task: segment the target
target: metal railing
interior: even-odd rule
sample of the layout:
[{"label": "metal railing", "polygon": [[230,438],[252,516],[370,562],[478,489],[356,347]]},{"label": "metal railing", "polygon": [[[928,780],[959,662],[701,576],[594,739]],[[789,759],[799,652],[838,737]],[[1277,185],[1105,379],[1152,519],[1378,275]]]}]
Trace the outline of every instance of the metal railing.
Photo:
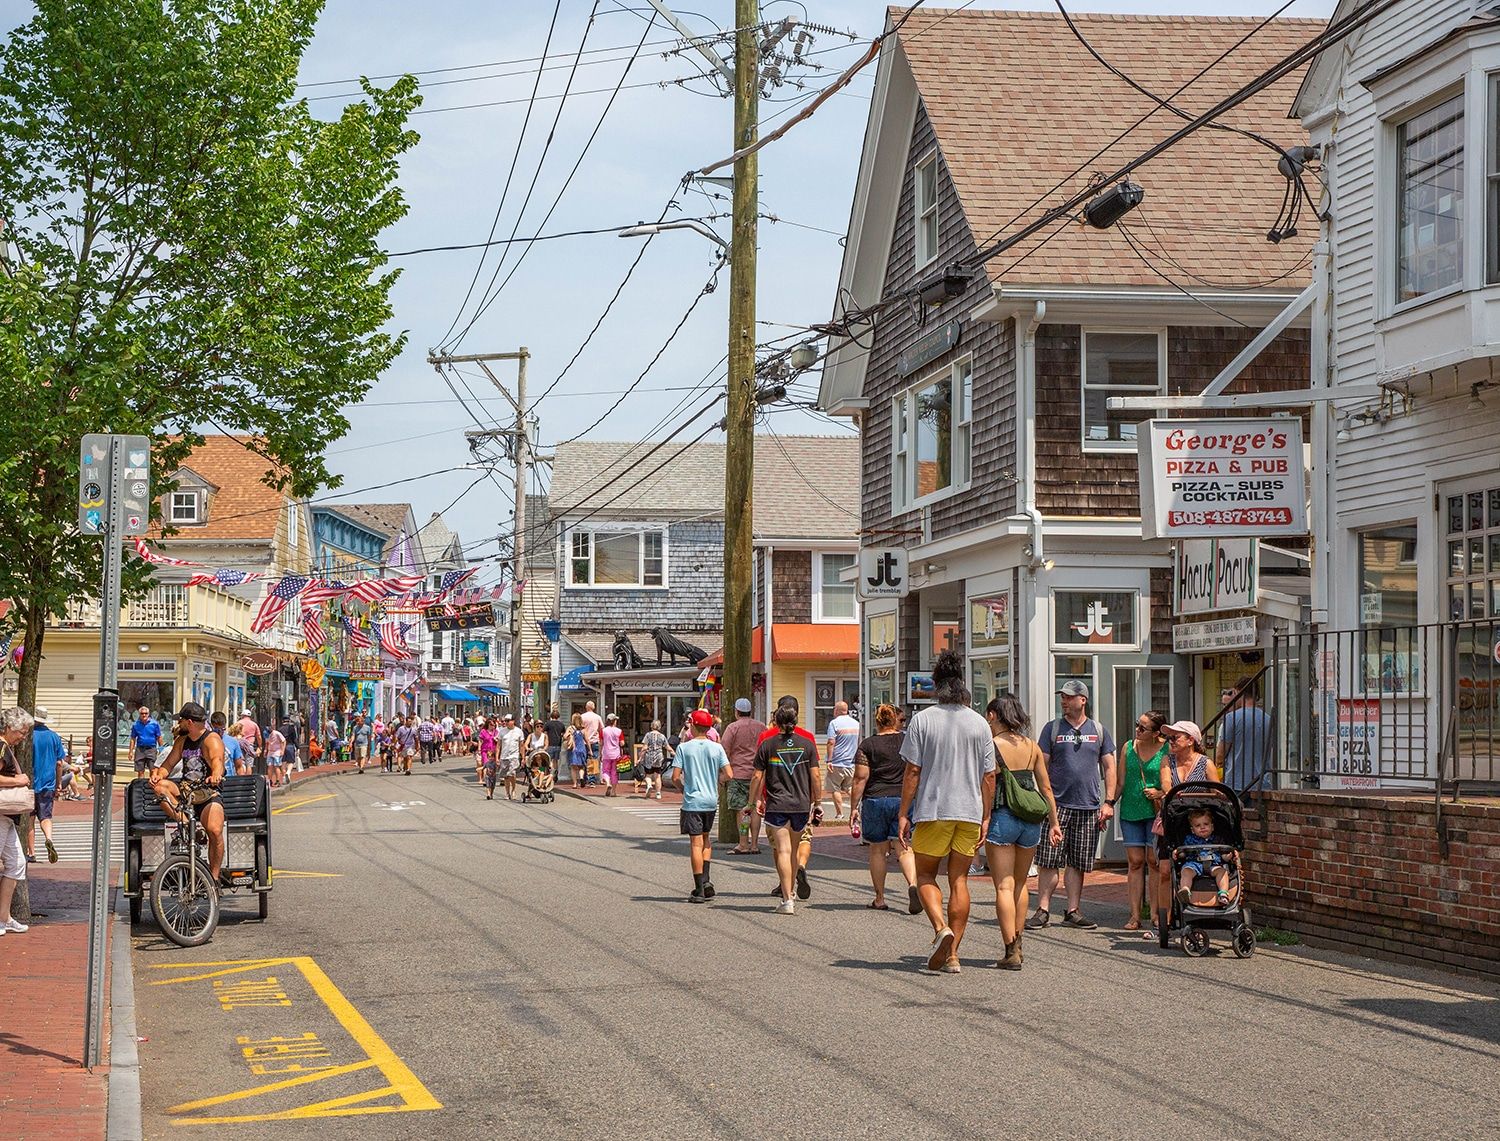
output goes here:
[{"label": "metal railing", "polygon": [[[182,584],[163,584],[155,587],[146,595],[122,607],[122,626],[129,628],[172,629],[201,628],[247,638],[252,605],[248,600],[231,593],[204,587],[189,588]],[[70,602],[58,624],[67,627],[98,627],[100,623],[100,603],[95,599],[80,599]]]},{"label": "metal railing", "polygon": [[1270,669],[1285,750],[1277,774],[1323,787],[1368,788],[1395,785],[1459,789],[1461,785],[1489,785],[1500,778],[1500,620],[1496,619],[1284,635],[1276,637]]}]

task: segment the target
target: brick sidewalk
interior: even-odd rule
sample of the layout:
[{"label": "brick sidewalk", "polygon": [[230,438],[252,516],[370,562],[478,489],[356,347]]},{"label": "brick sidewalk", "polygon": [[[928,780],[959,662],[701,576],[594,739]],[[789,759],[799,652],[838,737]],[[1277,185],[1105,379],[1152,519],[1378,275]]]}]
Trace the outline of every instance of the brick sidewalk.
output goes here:
[{"label": "brick sidewalk", "polygon": [[[55,1141],[59,1139],[104,1139],[106,1132],[108,1065],[108,1018],[106,1022],[104,1064],[91,1073],[82,1068],[85,1004],[90,869],[74,866],[63,868],[40,863],[29,866],[31,906],[38,915],[28,932],[0,937],[0,972],[6,980],[9,1003],[0,1037],[0,1050],[6,1077],[0,1096],[0,1116],[8,1141]],[[108,1007],[109,960],[106,953],[106,1011]],[[91,805],[69,803],[70,808],[90,809]]]}]

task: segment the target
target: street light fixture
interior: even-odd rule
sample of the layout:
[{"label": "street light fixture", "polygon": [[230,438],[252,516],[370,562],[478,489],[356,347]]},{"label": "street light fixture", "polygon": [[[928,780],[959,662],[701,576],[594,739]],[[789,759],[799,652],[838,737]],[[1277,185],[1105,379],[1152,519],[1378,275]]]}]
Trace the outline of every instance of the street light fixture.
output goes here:
[{"label": "street light fixture", "polygon": [[635,225],[622,228],[618,233],[618,237],[649,237],[670,229],[686,229],[698,233],[719,245],[727,261],[730,248],[729,243],[704,222],[698,219],[680,219],[668,222],[648,223],[641,222]]}]

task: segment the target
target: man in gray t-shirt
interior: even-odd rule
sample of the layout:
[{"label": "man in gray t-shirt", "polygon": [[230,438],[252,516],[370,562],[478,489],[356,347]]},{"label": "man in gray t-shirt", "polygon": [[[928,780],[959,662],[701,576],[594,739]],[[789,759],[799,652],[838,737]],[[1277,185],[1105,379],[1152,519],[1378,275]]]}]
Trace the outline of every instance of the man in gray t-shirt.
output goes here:
[{"label": "man in gray t-shirt", "polygon": [[1257,706],[1251,679],[1245,678],[1221,695],[1234,706],[1221,718],[1217,739],[1215,761],[1223,775],[1223,782],[1241,793],[1260,782],[1263,773],[1275,766],[1275,744],[1272,721],[1265,711]]},{"label": "man in gray t-shirt", "polygon": [[[969,908],[967,876],[993,801],[996,766],[994,745],[985,719],[969,707],[970,695],[963,683],[963,665],[956,653],[944,652],[934,665],[933,680],[939,704],[921,710],[909,722],[900,753],[906,763],[898,826],[902,847],[914,850],[918,895],[935,934],[927,969],[957,973],[960,968],[957,950],[967,923]],[[950,898],[945,921],[942,894],[936,878],[945,863],[950,885]]]}]

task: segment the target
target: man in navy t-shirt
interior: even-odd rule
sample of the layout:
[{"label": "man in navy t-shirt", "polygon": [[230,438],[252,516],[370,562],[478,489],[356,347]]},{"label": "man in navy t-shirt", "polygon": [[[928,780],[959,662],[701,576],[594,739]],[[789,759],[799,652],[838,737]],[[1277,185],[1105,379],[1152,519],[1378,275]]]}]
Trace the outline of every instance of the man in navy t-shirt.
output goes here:
[{"label": "man in navy t-shirt", "polygon": [[136,774],[141,775],[155,764],[162,737],[161,725],[153,719],[148,708],[143,706],[139,708],[137,720],[131,724],[130,739],[130,752]]},{"label": "man in navy t-shirt", "polygon": [[1038,882],[1038,905],[1035,914],[1024,924],[1031,929],[1049,926],[1051,899],[1058,880],[1058,869],[1064,868],[1067,901],[1063,924],[1088,929],[1098,925],[1081,914],[1080,907],[1084,874],[1093,869],[1099,835],[1113,815],[1118,796],[1116,774],[1116,747],[1107,729],[1086,712],[1090,694],[1084,682],[1068,679],[1059,688],[1062,716],[1046,724],[1037,743],[1046,761],[1063,833],[1063,843],[1054,847],[1045,834],[1037,848]]},{"label": "man in navy t-shirt", "polygon": [[[43,835],[49,862],[56,863],[59,857],[52,838],[52,817],[60,770],[67,756],[67,749],[61,737],[48,726],[49,713],[45,707],[39,706],[35,709],[32,748],[33,771],[32,784],[35,800],[33,815]],[[35,829],[28,836],[34,846]],[[28,858],[34,858],[34,852],[28,852]]]}]

